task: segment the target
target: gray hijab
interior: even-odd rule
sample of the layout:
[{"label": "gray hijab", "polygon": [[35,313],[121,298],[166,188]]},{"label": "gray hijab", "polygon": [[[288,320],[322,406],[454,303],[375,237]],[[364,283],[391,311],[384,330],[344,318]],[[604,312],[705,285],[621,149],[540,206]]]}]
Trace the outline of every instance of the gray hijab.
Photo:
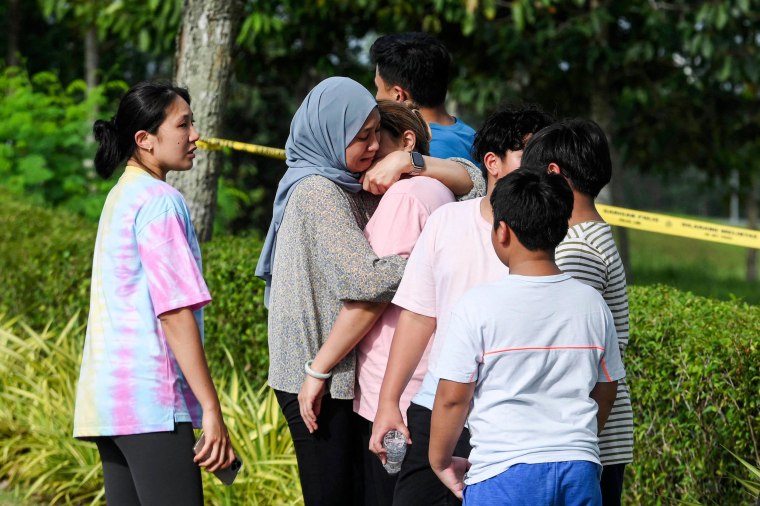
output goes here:
[{"label": "gray hijab", "polygon": [[287,203],[298,182],[309,175],[320,175],[330,180],[348,192],[357,192],[361,190],[360,175],[349,171],[346,164],[345,151],[377,104],[373,96],[359,83],[344,77],[331,77],[323,81],[310,91],[295,114],[291,123],[290,132],[285,148],[288,169],[279,183],[274,202],[273,216],[256,269],[255,274],[266,281],[265,304],[268,307],[277,234],[282,221]]}]

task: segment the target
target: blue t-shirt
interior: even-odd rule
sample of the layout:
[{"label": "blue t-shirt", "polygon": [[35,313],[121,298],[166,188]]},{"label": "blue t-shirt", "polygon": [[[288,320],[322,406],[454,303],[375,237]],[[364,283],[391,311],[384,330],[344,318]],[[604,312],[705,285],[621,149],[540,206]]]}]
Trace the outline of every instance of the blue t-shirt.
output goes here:
[{"label": "blue t-shirt", "polygon": [[432,139],[430,143],[430,155],[439,158],[448,158],[457,157],[469,159],[477,166],[479,166],[479,162],[473,159],[471,152],[475,134],[475,130],[465,123],[457,118],[455,118],[455,123],[451,125],[446,126],[434,123],[429,124],[432,134]]}]

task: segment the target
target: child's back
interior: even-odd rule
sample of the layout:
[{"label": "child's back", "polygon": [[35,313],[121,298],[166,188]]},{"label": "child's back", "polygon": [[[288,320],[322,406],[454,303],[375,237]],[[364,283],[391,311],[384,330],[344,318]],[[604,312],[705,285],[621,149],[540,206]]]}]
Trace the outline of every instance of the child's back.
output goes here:
[{"label": "child's back", "polygon": [[589,395],[597,381],[610,382],[624,375],[617,349],[612,316],[604,301],[596,291],[565,274],[550,276],[528,276],[510,275],[499,282],[474,288],[464,296],[454,311],[437,372],[444,379],[464,383],[476,381],[473,406],[468,417],[473,449],[469,459],[472,465],[465,480],[467,484],[476,483],[492,477],[517,464],[575,461],[599,462],[596,429],[597,404]]}]

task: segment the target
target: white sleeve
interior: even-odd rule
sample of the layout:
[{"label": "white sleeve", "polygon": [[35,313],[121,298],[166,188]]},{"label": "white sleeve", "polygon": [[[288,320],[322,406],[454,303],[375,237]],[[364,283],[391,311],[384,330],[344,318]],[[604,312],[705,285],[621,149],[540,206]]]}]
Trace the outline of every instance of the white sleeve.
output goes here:
[{"label": "white sleeve", "polygon": [[[462,301],[455,306],[445,335],[444,345],[441,350],[440,355],[433,372],[438,378],[463,383],[471,383],[478,380],[479,368],[483,360],[484,349],[482,336],[478,326],[470,323],[467,318],[470,314],[466,301]],[[473,304],[468,307],[474,308]]]}]

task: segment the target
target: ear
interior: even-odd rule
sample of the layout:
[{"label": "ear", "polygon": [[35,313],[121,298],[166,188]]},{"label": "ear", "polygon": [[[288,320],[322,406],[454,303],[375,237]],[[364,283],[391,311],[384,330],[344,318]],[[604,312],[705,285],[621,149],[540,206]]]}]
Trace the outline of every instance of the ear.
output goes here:
[{"label": "ear", "polygon": [[501,247],[508,247],[511,241],[511,230],[504,221],[501,221],[495,229],[494,233],[496,241]]},{"label": "ear", "polygon": [[395,98],[395,101],[404,102],[410,99],[408,92],[403,88],[395,84],[392,88],[392,92]]},{"label": "ear", "polygon": [[556,163],[552,162],[550,162],[547,169],[548,173],[561,174],[561,169]]},{"label": "ear", "polygon": [[403,145],[403,150],[408,152],[414,150],[416,143],[416,136],[414,132],[410,130],[405,130],[402,135],[401,138]]},{"label": "ear", "polygon": [[151,136],[146,130],[140,130],[135,133],[134,138],[135,144],[139,147],[147,151],[152,151],[153,147],[153,142]]},{"label": "ear", "polygon": [[489,174],[495,178],[498,178],[501,173],[502,165],[502,159],[493,152],[488,152],[484,157],[483,163],[485,168]]}]

